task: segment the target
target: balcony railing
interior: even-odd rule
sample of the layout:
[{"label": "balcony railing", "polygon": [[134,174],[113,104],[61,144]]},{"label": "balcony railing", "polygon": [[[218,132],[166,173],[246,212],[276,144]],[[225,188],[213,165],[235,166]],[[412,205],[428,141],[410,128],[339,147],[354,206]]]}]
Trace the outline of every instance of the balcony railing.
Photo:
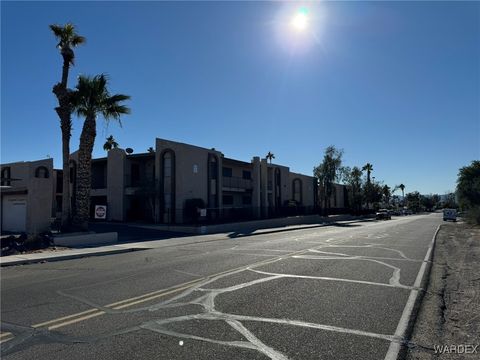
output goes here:
[{"label": "balcony railing", "polygon": [[238,177],[223,177],[223,188],[237,189],[248,190],[253,189],[253,184],[251,179],[245,179]]}]

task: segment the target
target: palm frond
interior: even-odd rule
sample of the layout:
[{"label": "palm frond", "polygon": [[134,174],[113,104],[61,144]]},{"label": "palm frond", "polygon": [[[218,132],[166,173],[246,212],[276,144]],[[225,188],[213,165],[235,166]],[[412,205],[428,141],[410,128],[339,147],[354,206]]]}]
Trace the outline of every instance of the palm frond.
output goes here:
[{"label": "palm frond", "polygon": [[72,38],[71,43],[73,47],[75,47],[81,44],[87,43],[86,42],[86,38],[82,36],[78,35],[75,34]]},{"label": "palm frond", "polygon": [[62,36],[63,32],[63,26],[61,26],[56,24],[52,24],[48,26],[54,34],[55,37],[60,38]]}]

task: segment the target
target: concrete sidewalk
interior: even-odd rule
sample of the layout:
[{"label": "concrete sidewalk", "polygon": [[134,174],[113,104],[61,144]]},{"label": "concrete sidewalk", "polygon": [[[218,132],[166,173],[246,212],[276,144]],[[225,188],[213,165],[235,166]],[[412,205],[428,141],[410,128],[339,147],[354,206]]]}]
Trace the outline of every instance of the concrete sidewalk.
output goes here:
[{"label": "concrete sidewalk", "polygon": [[245,237],[296,230],[302,230],[320,227],[331,226],[337,224],[340,226],[347,226],[352,223],[370,221],[369,219],[360,218],[355,220],[345,221],[335,221],[332,219],[325,219],[323,223],[286,226],[272,228],[253,230],[246,229],[242,231],[205,235],[198,235],[156,240],[122,243],[111,245],[60,250],[54,252],[47,250],[43,252],[16,255],[12,255],[0,257],[0,266],[8,266],[44,262],[60,261],[92,256],[116,254],[134,251],[144,250],[183,245],[223,240],[234,239],[240,237]]}]

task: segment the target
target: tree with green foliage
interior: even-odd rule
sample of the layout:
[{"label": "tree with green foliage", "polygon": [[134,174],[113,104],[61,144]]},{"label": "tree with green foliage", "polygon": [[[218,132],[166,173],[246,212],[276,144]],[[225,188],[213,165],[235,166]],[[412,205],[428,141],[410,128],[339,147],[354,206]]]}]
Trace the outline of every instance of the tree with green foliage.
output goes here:
[{"label": "tree with green foliage", "polygon": [[351,208],[354,214],[358,214],[361,210],[363,200],[362,187],[362,170],[358,167],[354,166],[352,169],[346,168],[344,179],[350,190],[348,191]]},{"label": "tree with green foliage", "polygon": [[317,179],[321,192],[323,200],[323,208],[326,215],[328,215],[331,206],[330,199],[335,193],[335,189],[334,182],[340,180],[343,173],[342,168],[342,162],[343,150],[336,149],[335,146],[331,145],[325,149],[324,157],[322,163],[314,168],[314,175]]},{"label": "tree with green foliage", "polygon": [[111,119],[117,120],[121,124],[120,119],[121,115],[130,114],[130,109],[121,103],[131,97],[121,94],[110,95],[107,86],[107,77],[103,74],[92,77],[80,76],[74,93],[72,97],[72,105],[77,115],[85,118],[80,138],[78,158],[76,202],[75,213],[72,224],[82,230],[87,230],[88,226],[91,184],[91,165],[92,153],[96,136],[96,120],[98,115],[101,114],[107,122]]},{"label": "tree with green foliage", "polygon": [[459,171],[457,181],[456,193],[461,209],[467,211],[469,221],[480,224],[480,161],[477,160],[472,162],[469,166],[462,167]]},{"label": "tree with green foliage", "polygon": [[76,33],[74,24],[68,23],[62,26],[54,24],[50,25],[51,30],[58,41],[57,46],[63,59],[62,76],[60,82],[54,85],[53,92],[56,96],[59,104],[55,109],[60,119],[60,125],[62,137],[62,162],[63,178],[62,209],[61,228],[67,231],[70,225],[71,215],[70,190],[70,142],[72,126],[71,118],[72,108],[70,102],[71,90],[67,88],[68,78],[70,66],[74,64],[75,55],[73,49],[78,46],[85,43],[86,39]]},{"label": "tree with green foliage", "polygon": [[382,192],[383,198],[384,203],[388,206],[390,203],[391,196],[392,194],[391,189],[388,185],[384,185],[382,188]]},{"label": "tree with green foliage", "polygon": [[406,196],[407,204],[408,208],[414,212],[419,212],[420,208],[420,193],[417,191],[409,193]]},{"label": "tree with green foliage", "polygon": [[422,210],[431,211],[433,210],[434,206],[433,196],[428,196],[420,195],[420,206]]}]

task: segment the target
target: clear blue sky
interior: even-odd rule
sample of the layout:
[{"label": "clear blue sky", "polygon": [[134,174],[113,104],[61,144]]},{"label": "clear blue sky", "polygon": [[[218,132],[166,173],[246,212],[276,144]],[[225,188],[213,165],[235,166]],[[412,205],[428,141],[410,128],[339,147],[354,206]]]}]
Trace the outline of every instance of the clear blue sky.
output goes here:
[{"label": "clear blue sky", "polygon": [[[226,156],[248,161],[255,155],[263,156],[270,150],[276,155],[276,162],[290,166],[291,170],[308,174],[321,161],[325,147],[332,144],[345,150],[344,163],[350,166],[373,163],[373,176],[391,186],[404,182],[407,192],[440,193],[454,189],[458,169],[480,156],[480,2],[349,2],[305,3],[309,26],[303,31],[294,30],[289,22],[302,2],[103,2],[93,3],[45,2],[1,2],[1,162],[8,162],[53,157],[57,168],[61,166],[61,135],[51,86],[60,80],[61,60],[48,24],[72,21],[88,43],[76,50],[76,64],[71,71],[70,86],[74,87],[77,74],[108,73],[111,91],[131,95],[132,114],[124,117],[122,129],[113,122],[107,127],[100,118],[94,157],[104,156],[102,146],[106,137],[112,133],[122,147],[131,147],[137,152],[144,152],[159,137],[221,150]],[[75,118],[71,149],[77,149],[82,122]]]}]

